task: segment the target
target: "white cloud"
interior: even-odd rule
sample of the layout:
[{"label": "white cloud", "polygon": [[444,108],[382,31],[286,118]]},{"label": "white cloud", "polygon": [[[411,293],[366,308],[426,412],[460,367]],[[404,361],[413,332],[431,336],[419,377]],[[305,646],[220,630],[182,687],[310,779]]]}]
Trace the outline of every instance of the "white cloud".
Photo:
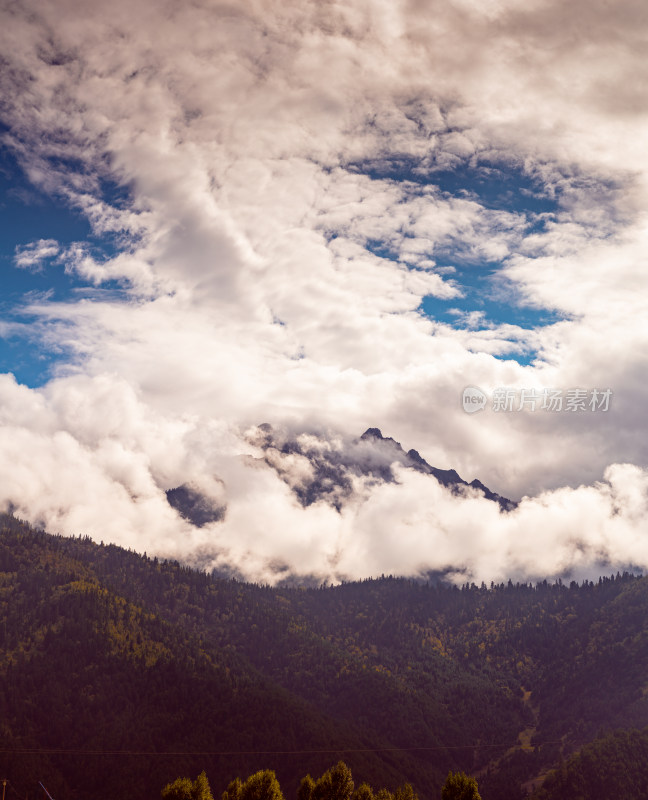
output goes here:
[{"label": "white cloud", "polygon": [[14,259],[14,264],[21,269],[27,269],[35,271],[42,271],[45,262],[56,257],[60,253],[60,248],[57,241],[53,239],[41,239],[24,246],[16,248],[16,253]]},{"label": "white cloud", "polygon": [[[29,299],[30,335],[69,354],[51,383],[34,393],[7,380],[2,465],[20,463],[4,494],[25,516],[69,532],[84,530],[165,553],[219,552],[263,573],[274,558],[306,571],[340,575],[362,560],[367,570],[398,571],[472,551],[474,575],[543,566],[554,572],[592,557],[601,540],[616,560],[627,559],[631,541],[643,552],[626,496],[618,525],[607,511],[621,494],[620,462],[628,485],[640,486],[645,465],[646,341],[646,116],[640,87],[646,66],[639,44],[646,25],[639,3],[462,2],[238,3],[231,7],[204,0],[179,5],[148,2],[83,6],[71,0],[27,1],[4,9],[0,41],[8,62],[0,80],[8,142],[31,180],[86,215],[95,236],[112,236],[118,252],[102,260],[85,241],[64,247],[47,238],[20,247],[14,263],[34,271],[53,258],[93,289],[68,302]],[[461,504],[438,497],[438,513],[431,508],[416,477],[404,476],[402,487],[383,487],[343,515],[321,506],[301,510],[277,476],[239,460],[250,448],[237,432],[266,420],[353,437],[372,424],[419,450],[437,467],[452,467],[506,495],[539,494],[504,521],[476,499]],[[608,415],[463,414],[459,399],[465,385],[614,389],[614,405]],[[489,291],[558,313],[558,322],[536,330],[489,319],[483,308],[461,312],[452,326],[422,317],[418,306],[428,294],[451,305],[467,298],[466,282],[487,267],[499,272]],[[162,489],[207,475],[221,475],[230,497],[227,519],[205,542],[167,507]],[[489,204],[462,173],[495,182],[524,177],[527,206]],[[572,546],[577,514],[592,507],[606,519],[581,549]],[[523,528],[538,531],[557,514],[546,558],[520,535]],[[501,358],[516,352],[539,354],[528,367]],[[129,190],[129,202],[112,203],[106,184]],[[480,532],[467,527],[467,515],[484,512]],[[113,281],[122,287],[122,295],[96,292]],[[442,170],[455,170],[456,184],[440,182]],[[547,200],[540,211],[529,192]],[[291,470],[309,469],[296,458]]]}]

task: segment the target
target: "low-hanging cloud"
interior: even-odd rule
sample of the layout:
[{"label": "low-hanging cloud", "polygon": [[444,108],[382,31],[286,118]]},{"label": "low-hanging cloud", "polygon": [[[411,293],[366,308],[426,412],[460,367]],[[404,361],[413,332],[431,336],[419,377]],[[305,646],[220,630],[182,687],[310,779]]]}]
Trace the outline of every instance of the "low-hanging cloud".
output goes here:
[{"label": "low-hanging cloud", "polygon": [[[50,385],[46,393],[32,391],[5,377],[0,388],[3,416],[0,432],[0,504],[37,524],[70,535],[91,532],[94,537],[249,579],[273,583],[284,580],[340,581],[382,574],[426,575],[439,572],[458,582],[594,575],[597,571],[648,567],[648,538],[644,530],[648,503],[648,472],[632,465],[612,465],[595,485],[560,489],[524,499],[508,513],[478,490],[466,487],[456,494],[432,477],[391,460],[391,444],[310,433],[296,437],[306,455],[285,448],[286,437],[268,447],[258,430],[234,436],[222,426],[208,426],[189,416],[181,420],[154,415],[122,380],[71,378]],[[167,501],[166,490],[186,482],[226,507],[224,519],[197,527],[181,517]],[[313,479],[313,455],[319,453],[345,466],[344,482],[334,473],[335,486],[306,502],[299,489]]]}]

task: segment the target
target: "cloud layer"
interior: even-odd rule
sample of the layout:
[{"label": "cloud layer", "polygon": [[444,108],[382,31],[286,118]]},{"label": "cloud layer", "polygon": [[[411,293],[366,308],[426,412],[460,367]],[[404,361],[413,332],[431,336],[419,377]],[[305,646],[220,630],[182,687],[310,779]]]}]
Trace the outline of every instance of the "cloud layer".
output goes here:
[{"label": "cloud layer", "polygon": [[[645,37],[648,21],[642,2],[437,2],[221,2],[80,4],[71,0],[27,0],[2,6],[0,86],[4,141],[34,186],[87,218],[104,255],[90,241],[66,242],[50,238],[16,242],[15,268],[44,274],[56,264],[85,288],[64,300],[27,294],[20,309],[33,343],[60,356],[50,382],[32,390],[1,378],[0,500],[25,517],[66,533],[85,533],[151,552],[239,570],[247,577],[272,580],[288,571],[329,579],[446,568],[481,580],[648,562],[641,531],[645,528],[646,464],[647,286]],[[428,477],[401,469],[398,483],[357,486],[340,511],[323,502],[304,507],[244,434],[262,422],[332,441],[347,441],[373,425],[419,451],[433,465],[481,480],[503,496],[526,499],[508,516],[481,498],[456,499]],[[460,394],[465,388],[613,389],[613,404],[607,413],[463,412]],[[226,520],[197,530],[168,506],[164,492],[184,482],[227,500]],[[466,301],[482,293],[490,303],[552,314],[550,323],[528,326],[489,317],[488,304],[465,310]],[[420,310],[425,297],[451,312],[428,316]]]}]

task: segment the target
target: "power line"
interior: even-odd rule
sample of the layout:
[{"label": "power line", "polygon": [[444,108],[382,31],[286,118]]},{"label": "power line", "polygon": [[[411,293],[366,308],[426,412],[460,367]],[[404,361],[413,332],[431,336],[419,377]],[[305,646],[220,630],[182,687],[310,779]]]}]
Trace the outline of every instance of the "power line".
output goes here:
[{"label": "power line", "polygon": [[[288,750],[209,751],[140,751],[118,750],[93,750],[46,748],[0,749],[0,753],[18,755],[71,755],[94,756],[161,757],[179,757],[198,756],[221,757],[267,755],[308,755],[344,753],[427,752],[446,750],[453,750],[517,748],[521,746],[519,741],[514,743],[504,743],[453,745],[443,745],[420,747],[347,748]],[[532,747],[534,748],[546,745],[563,744],[562,739],[542,742]]]}]

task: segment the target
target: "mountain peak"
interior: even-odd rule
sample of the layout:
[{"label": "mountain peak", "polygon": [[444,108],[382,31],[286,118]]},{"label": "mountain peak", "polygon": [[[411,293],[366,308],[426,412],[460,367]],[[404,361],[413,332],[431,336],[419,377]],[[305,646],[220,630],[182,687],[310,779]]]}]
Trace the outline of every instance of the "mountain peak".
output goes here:
[{"label": "mountain peak", "polygon": [[[455,495],[464,495],[472,489],[498,504],[503,511],[512,510],[516,504],[490,490],[478,480],[469,485],[454,469],[442,469],[432,466],[417,449],[404,450],[401,444],[392,437],[384,436],[380,428],[370,427],[356,440],[335,443],[318,434],[304,438],[280,431],[278,438],[270,424],[264,423],[256,428],[248,440],[264,451],[264,460],[294,492],[302,506],[309,506],[319,501],[325,501],[339,511],[353,492],[358,479],[368,481],[369,486],[383,482],[394,483],[399,481],[395,465],[431,476]],[[182,508],[178,509],[186,518],[192,512],[195,498],[183,498]],[[203,518],[204,510],[200,503],[196,510],[199,520]]]},{"label": "mountain peak", "polygon": [[185,519],[196,527],[201,528],[208,524],[224,519],[226,508],[200,491],[197,487],[186,483],[166,491],[166,495],[169,505],[173,508]]},{"label": "mountain peak", "polygon": [[361,440],[372,439],[377,439],[382,440],[385,438],[382,434],[381,429],[372,427],[366,430],[361,436]]}]

